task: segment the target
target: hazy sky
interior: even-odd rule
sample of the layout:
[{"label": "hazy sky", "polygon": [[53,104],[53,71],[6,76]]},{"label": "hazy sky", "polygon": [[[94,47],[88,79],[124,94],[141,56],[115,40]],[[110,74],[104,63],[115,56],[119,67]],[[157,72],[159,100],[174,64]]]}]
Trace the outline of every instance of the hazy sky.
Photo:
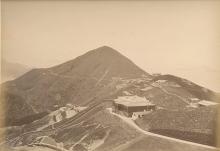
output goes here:
[{"label": "hazy sky", "polygon": [[111,46],[129,58],[135,63],[146,71],[150,73],[154,72],[169,73],[184,77],[209,88],[220,92],[220,71],[218,59],[220,55],[220,34],[219,30],[220,24],[220,1],[200,1],[159,1],[155,2],[149,1],[129,2],[123,1],[117,2],[111,1],[107,2],[93,1],[95,2],[52,1],[10,1],[2,3],[2,45],[3,57],[9,61],[20,63],[36,67],[49,67],[72,59],[88,51],[104,45]]}]

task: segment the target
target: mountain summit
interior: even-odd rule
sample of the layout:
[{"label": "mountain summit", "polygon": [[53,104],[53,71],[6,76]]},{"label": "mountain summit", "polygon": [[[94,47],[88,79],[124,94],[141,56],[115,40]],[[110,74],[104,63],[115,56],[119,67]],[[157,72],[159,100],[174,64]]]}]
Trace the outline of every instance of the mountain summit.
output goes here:
[{"label": "mountain summit", "polygon": [[72,75],[91,76],[95,78],[100,78],[104,76],[106,78],[119,77],[128,78],[132,78],[139,77],[143,74],[149,76],[149,74],[142,70],[126,57],[121,54],[112,48],[107,46],[103,46],[96,49],[90,51],[85,54],[65,63],[52,68],[50,69],[54,72],[58,74],[68,75]]}]

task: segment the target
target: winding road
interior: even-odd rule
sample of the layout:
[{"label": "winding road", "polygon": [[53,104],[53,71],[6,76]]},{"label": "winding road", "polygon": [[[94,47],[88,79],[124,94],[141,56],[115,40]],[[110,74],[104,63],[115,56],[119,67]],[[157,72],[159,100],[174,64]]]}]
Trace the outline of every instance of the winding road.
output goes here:
[{"label": "winding road", "polygon": [[161,138],[173,141],[187,144],[192,145],[193,145],[209,149],[218,150],[218,148],[206,145],[196,143],[187,141],[174,138],[170,137],[157,134],[146,131],[142,129],[137,125],[136,124],[131,118],[128,118],[124,116],[117,114],[113,112],[109,109],[108,109],[110,113],[118,117],[128,124],[129,125],[134,128],[138,131],[142,133],[143,134],[147,135]]}]

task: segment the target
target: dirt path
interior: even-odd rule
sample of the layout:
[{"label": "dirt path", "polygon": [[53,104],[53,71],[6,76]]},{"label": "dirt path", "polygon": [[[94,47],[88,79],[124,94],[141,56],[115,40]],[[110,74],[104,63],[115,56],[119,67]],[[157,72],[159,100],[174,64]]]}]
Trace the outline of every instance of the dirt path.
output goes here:
[{"label": "dirt path", "polygon": [[111,112],[111,110],[109,110],[111,114],[112,114],[118,117],[128,124],[132,127],[139,131],[140,132],[146,135],[153,136],[169,140],[173,141],[187,144],[192,145],[193,145],[209,149],[213,149],[215,150],[218,148],[210,146],[196,143],[182,140],[174,138],[161,135],[149,132],[142,129],[137,125],[136,124],[131,118],[128,118],[115,113]]}]

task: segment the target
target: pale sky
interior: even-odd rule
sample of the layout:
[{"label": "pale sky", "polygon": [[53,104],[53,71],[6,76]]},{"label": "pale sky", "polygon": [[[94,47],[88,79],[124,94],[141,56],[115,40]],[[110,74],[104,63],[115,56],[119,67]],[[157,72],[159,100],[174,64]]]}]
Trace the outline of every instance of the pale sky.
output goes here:
[{"label": "pale sky", "polygon": [[2,55],[6,60],[35,67],[48,67],[62,63],[83,54],[88,51],[104,45],[107,45],[117,50],[129,58],[140,67],[149,73],[158,72],[166,74],[168,73],[183,77],[213,90],[220,92],[220,71],[218,59],[220,55],[220,33],[219,29],[220,25],[220,1],[198,0],[194,1],[159,1],[155,2],[149,1],[141,1],[137,2],[131,1],[122,1],[116,2],[112,1],[106,2],[95,1],[91,2],[81,1],[20,1],[18,2],[14,1],[2,2]]}]

